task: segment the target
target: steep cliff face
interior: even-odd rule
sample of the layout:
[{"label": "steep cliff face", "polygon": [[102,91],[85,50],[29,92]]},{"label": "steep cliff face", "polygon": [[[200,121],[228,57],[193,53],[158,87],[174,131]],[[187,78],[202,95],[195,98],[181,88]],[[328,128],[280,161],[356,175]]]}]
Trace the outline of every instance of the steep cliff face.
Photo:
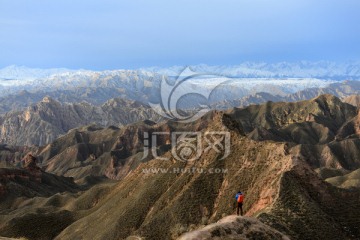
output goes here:
[{"label": "steep cliff face", "polygon": [[42,101],[30,107],[23,111],[17,112],[11,112],[6,114],[0,118],[0,136],[1,142],[13,145],[44,145],[52,142],[61,135],[65,134],[68,130],[93,123],[103,126],[108,126],[112,125],[119,126],[147,119],[151,119],[157,121],[161,119],[153,110],[145,105],[136,102],[119,99],[112,99],[99,107],[86,103],[62,104],[46,96]]}]

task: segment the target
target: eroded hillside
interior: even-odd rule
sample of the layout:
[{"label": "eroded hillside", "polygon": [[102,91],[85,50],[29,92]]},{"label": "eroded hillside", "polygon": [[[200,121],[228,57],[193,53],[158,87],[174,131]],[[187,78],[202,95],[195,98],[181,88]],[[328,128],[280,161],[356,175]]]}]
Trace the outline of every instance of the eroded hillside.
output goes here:
[{"label": "eroded hillside", "polygon": [[[359,137],[356,122],[358,115],[357,108],[342,102],[336,97],[325,95],[311,100],[293,103],[272,103],[224,112],[212,111],[192,124],[182,124],[170,121],[156,124],[148,121],[130,125],[123,128],[97,128],[92,126],[73,130],[53,143],[38,150],[40,164],[47,171],[62,175],[71,176],[83,183],[85,175],[104,176],[121,179],[118,183],[101,183],[81,193],[68,193],[41,198],[37,200],[23,199],[18,202],[26,202],[26,206],[45,212],[49,209],[53,212],[68,211],[74,216],[71,221],[57,215],[65,229],[56,233],[56,239],[124,239],[131,235],[148,239],[175,239],[185,232],[198,229],[235,213],[234,196],[238,190],[245,192],[244,210],[247,216],[255,217],[272,228],[295,239],[355,239],[359,237],[360,212],[360,186],[356,185],[349,189],[337,184],[332,185],[331,177],[342,176],[348,180],[348,172],[356,172],[359,167]],[[225,148],[220,151],[204,148],[196,161],[180,161],[174,157],[174,148],[171,144],[170,134],[158,139],[157,155],[168,160],[143,158],[144,152],[144,132],[160,132],[196,131],[204,134],[208,132],[230,132],[230,154],[223,159]],[[6,228],[0,226],[0,235],[12,237],[23,236],[25,231],[19,230],[17,225],[6,223],[8,217],[4,218]],[[4,216],[12,216],[14,222],[20,218],[16,213],[25,211],[24,204],[14,205],[19,209],[8,210]],[[208,141],[201,139],[198,143],[207,147]],[[30,233],[24,236],[34,239]],[[45,233],[43,239],[49,239]],[[109,166],[114,168],[109,172]]]},{"label": "eroded hillside", "polygon": [[68,104],[69,103],[61,103],[49,97],[45,97],[44,99],[36,104],[29,107],[23,111],[12,111],[0,117],[0,138],[2,143],[21,146],[25,145],[30,146],[34,145],[41,146],[52,142],[60,136],[66,133],[71,129],[95,123],[100,126],[123,126],[127,124],[148,119],[158,121],[162,118],[154,112],[151,108],[138,102],[117,98],[109,100],[99,107],[85,102]]}]

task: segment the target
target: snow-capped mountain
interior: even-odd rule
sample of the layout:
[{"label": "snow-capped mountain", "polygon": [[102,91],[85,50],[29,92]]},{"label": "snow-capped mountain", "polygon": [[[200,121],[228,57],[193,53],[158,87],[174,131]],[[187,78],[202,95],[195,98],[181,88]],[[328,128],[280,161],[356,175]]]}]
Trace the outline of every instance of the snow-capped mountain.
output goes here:
[{"label": "snow-capped mountain", "polygon": [[[360,79],[360,62],[353,61],[353,62],[338,63],[329,61],[319,61],[315,62],[307,61],[300,61],[298,62],[280,62],[276,63],[254,62],[244,62],[240,64],[231,66],[227,65],[209,65],[203,64],[188,66],[194,71],[199,73],[214,74],[236,78],[315,78],[336,80],[356,80]],[[82,74],[87,75],[90,73],[105,74],[112,75],[126,70],[104,71],[74,70],[63,68],[44,69],[36,68],[30,68],[23,66],[13,65],[0,69],[0,79],[13,80],[34,79],[47,78],[53,75],[61,77],[71,76],[72,73],[78,76]],[[177,77],[186,66],[172,66],[167,68],[157,67],[153,67],[138,69],[143,74],[146,72],[152,72],[162,75]]]},{"label": "snow-capped mountain", "polygon": [[[78,70],[80,71],[65,72],[53,74],[47,77],[31,79],[32,78],[11,80],[0,80],[0,98],[10,94],[16,94],[24,90],[31,92],[48,92],[48,93],[60,91],[62,95],[66,94],[66,90],[70,95],[74,94],[69,92],[81,92],[89,98],[88,94],[93,94],[93,98],[98,98],[97,93],[101,93],[102,97],[108,93],[112,98],[116,92],[123,97],[136,100],[146,101],[150,98],[156,97],[159,91],[157,90],[164,76],[160,75],[156,73],[139,70],[124,70],[98,71]],[[92,102],[97,102],[96,99]]]},{"label": "snow-capped mountain", "polygon": [[[139,70],[120,70],[94,71],[83,70],[79,71],[56,73],[46,77],[32,79],[0,80],[0,88],[5,89],[0,96],[25,90],[34,92],[39,90],[49,92],[57,90],[72,90],[76,88],[90,88],[119,89],[131,98],[135,100],[147,101],[150,100],[158,100],[161,94],[161,82],[164,80],[174,83],[177,77],[173,77],[153,71]],[[211,102],[222,101],[228,98],[238,98],[259,92],[269,92],[273,94],[282,95],[290,94],[310,87],[325,87],[334,81],[312,78],[293,78],[285,77],[281,78],[271,77],[264,78],[238,77],[229,77],[218,75],[200,75],[193,77],[189,80],[189,89],[183,90],[183,94],[192,93],[192,90],[201,88],[214,90],[212,97]],[[200,69],[195,67],[199,73],[204,72],[205,66]],[[220,82],[224,82],[219,86]]]},{"label": "snow-capped mountain", "polygon": [[[158,103],[169,98],[177,80],[184,68],[180,66],[165,68],[150,68],[134,70],[110,70],[102,71],[55,69],[34,69],[23,67],[11,66],[0,70],[0,97],[4,97],[10,94],[17,94],[24,90],[33,93],[47,94],[57,99],[68,101],[90,101],[94,103],[101,103],[111,97],[118,96],[148,103]],[[342,82],[339,80],[360,80],[360,63],[355,62],[338,64],[324,61],[323,62],[273,63],[254,63],[248,62],[233,66],[219,66],[197,65],[189,67],[195,77],[188,78],[187,87],[177,94],[178,99],[184,95],[202,92],[212,93],[206,97],[206,101],[211,104],[238,99],[261,92],[283,96],[307,89],[314,88],[324,88],[335,82]],[[199,98],[195,101],[194,95],[181,100],[184,107],[198,106]],[[167,82],[164,86],[163,81]],[[165,85],[167,89],[163,90]]]},{"label": "snow-capped mountain", "polygon": [[[338,80],[350,79],[351,80],[356,80],[360,79],[360,62],[337,63],[328,61],[319,61],[315,62],[305,61],[291,63],[291,62],[268,63],[262,62],[245,62],[238,65],[228,66],[211,66],[203,64],[190,66],[195,72],[217,74],[231,77],[246,78],[316,78]],[[172,66],[174,67],[164,68],[154,67],[146,68],[143,70],[151,71],[171,76],[176,76],[186,67],[182,66]]]}]

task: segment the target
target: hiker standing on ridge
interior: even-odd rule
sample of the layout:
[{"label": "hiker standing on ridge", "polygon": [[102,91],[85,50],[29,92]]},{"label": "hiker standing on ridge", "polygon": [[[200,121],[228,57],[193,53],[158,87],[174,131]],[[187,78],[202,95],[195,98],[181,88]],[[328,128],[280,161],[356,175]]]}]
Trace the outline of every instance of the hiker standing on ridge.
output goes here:
[{"label": "hiker standing on ridge", "polygon": [[243,205],[244,195],[240,190],[236,195],[235,197],[237,205],[237,214],[239,217],[239,209],[241,212],[241,216],[243,215],[243,211],[242,207]]}]

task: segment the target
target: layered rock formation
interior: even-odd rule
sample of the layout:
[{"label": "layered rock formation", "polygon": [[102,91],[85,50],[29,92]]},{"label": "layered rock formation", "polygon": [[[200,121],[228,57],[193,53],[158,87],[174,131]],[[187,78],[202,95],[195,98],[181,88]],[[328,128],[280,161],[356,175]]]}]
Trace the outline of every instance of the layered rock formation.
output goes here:
[{"label": "layered rock formation", "polygon": [[110,126],[112,125],[119,126],[147,119],[151,119],[157,121],[161,119],[152,109],[147,106],[137,102],[120,99],[112,99],[99,107],[86,103],[62,104],[46,96],[42,101],[28,108],[24,111],[16,112],[9,112],[0,118],[0,135],[1,143],[5,143],[11,145],[29,145],[44,145],[52,142],[61,135],[65,134],[68,130],[93,123],[103,126]]},{"label": "layered rock formation", "polygon": [[[355,239],[360,237],[360,189],[356,186],[349,189],[337,187],[331,184],[330,178],[347,174],[360,168],[360,144],[355,125],[350,123],[356,121],[358,114],[357,108],[329,95],[325,95],[311,100],[293,103],[271,103],[223,112],[213,111],[194,122],[185,124],[170,121],[157,124],[149,122],[140,122],[120,129],[88,127],[76,129],[36,152],[43,167],[60,175],[74,176],[80,179],[86,175],[100,173],[109,177],[120,176],[120,182],[99,184],[81,194],[64,194],[36,200],[19,200],[20,206],[14,202],[10,206],[14,209],[1,217],[5,225],[0,226],[0,235],[9,237],[24,236],[35,239],[36,234],[28,229],[20,229],[22,217],[16,214],[34,209],[40,212],[52,212],[52,216],[59,221],[56,230],[43,235],[44,239],[125,239],[130,236],[148,239],[176,239],[184,233],[215,223],[227,215],[234,215],[234,195],[239,189],[245,193],[244,209],[246,216],[255,217],[268,227],[261,224],[266,236],[279,238],[285,235],[295,239]],[[197,143],[204,147],[196,161],[179,161],[174,154],[182,151],[171,145],[170,135],[158,139],[157,155],[168,160],[146,158],[142,161],[144,141],[143,132],[195,132],[205,134],[211,132],[229,132],[231,141],[229,155],[223,159],[225,149],[207,148],[209,139],[200,138]],[[244,228],[242,223],[234,223],[231,228],[238,234]],[[38,222],[49,220],[44,215],[34,214]],[[235,234],[231,231],[219,232],[220,236]],[[250,226],[245,232],[254,232]],[[194,151],[186,156],[195,156]]]}]

